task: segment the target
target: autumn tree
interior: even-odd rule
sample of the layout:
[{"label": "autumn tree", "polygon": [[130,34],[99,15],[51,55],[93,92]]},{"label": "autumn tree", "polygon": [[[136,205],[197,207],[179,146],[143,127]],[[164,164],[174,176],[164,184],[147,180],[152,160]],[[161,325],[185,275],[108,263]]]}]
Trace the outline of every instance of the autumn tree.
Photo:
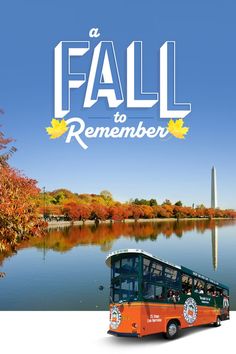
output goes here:
[{"label": "autumn tree", "polygon": [[124,204],[122,205],[123,211],[123,215],[124,219],[128,219],[128,218],[132,217],[132,206],[131,208],[130,204]]},{"label": "autumn tree", "polygon": [[144,205],[140,208],[142,209],[143,217],[147,219],[150,219],[154,217],[154,211],[152,207],[148,205]]},{"label": "autumn tree", "polygon": [[144,213],[141,206],[140,205],[136,205],[134,203],[131,207],[131,211],[132,215],[131,213],[133,219],[137,220],[145,215],[144,214]]},{"label": "autumn tree", "polygon": [[62,203],[69,201],[67,200],[73,199],[73,201],[76,197],[74,193],[66,189],[60,188],[62,189],[58,189],[51,192],[50,194],[52,198],[52,203],[55,204],[64,204]]},{"label": "autumn tree", "polygon": [[113,204],[113,197],[111,193],[111,192],[108,191],[108,190],[104,190],[100,192],[100,196],[104,199],[105,203],[105,204],[109,206]]},{"label": "autumn tree", "polygon": [[109,208],[109,210],[110,218],[115,221],[120,221],[124,220],[125,216],[125,208],[121,205],[115,205]]},{"label": "autumn tree", "polygon": [[106,220],[108,218],[109,214],[109,208],[103,205],[97,204],[99,203],[95,203],[91,205],[91,217],[94,219]]},{"label": "autumn tree", "polygon": [[79,215],[80,213],[80,218],[82,221],[86,221],[85,220],[90,218],[91,214],[91,207],[87,205],[81,204],[79,206],[78,204]]},{"label": "autumn tree", "polygon": [[[0,133],[0,151],[2,151],[2,153],[0,153],[0,167],[8,165],[7,160],[8,162],[8,160],[16,150],[17,149],[13,146],[9,147],[9,144],[13,142],[14,140],[15,139],[5,137],[3,132],[1,130]],[[0,115],[2,115],[4,113],[2,109],[0,107]],[[0,127],[1,129],[1,124]]]},{"label": "autumn tree", "polygon": [[30,237],[40,235],[43,227],[45,225],[43,221],[40,220],[36,211],[36,207],[34,197],[38,195],[39,189],[36,185],[37,181],[27,178],[21,174],[16,170],[6,165],[0,167],[1,180],[0,189],[0,251],[7,251],[8,249],[12,249],[21,241]]},{"label": "autumn tree", "polygon": [[8,163],[8,159],[16,149],[12,147],[8,148],[8,146],[13,140],[5,138],[3,133],[0,131],[0,150],[4,152],[0,156],[0,235],[0,251],[5,252],[14,249],[19,242],[30,237],[40,235],[45,225],[45,223],[40,219],[36,209],[35,199],[39,194],[39,189],[35,180],[26,177],[18,171],[10,167]]},{"label": "autumn tree", "polygon": [[54,216],[59,216],[63,214],[62,207],[59,205],[46,205],[44,206],[40,206],[38,209],[38,210],[40,213],[40,215],[42,215],[47,218],[47,217]]},{"label": "autumn tree", "polygon": [[73,221],[78,220],[79,220],[80,216],[80,212],[78,206],[79,205],[75,202],[70,202],[65,204],[63,209],[63,213]]}]

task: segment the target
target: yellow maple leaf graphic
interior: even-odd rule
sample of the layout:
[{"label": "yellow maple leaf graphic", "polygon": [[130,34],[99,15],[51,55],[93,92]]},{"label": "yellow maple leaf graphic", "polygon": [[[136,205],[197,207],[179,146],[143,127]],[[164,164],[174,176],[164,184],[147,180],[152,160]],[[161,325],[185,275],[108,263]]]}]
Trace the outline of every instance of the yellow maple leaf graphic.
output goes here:
[{"label": "yellow maple leaf graphic", "polygon": [[186,138],[185,137],[185,136],[189,130],[189,127],[183,127],[184,122],[183,119],[179,119],[175,121],[172,119],[171,119],[168,124],[167,128],[170,133],[177,138],[182,139]]},{"label": "yellow maple leaf graphic", "polygon": [[50,139],[55,139],[59,137],[65,133],[68,129],[66,121],[64,119],[60,120],[53,118],[51,121],[51,127],[47,127],[46,130],[49,135],[50,135]]}]

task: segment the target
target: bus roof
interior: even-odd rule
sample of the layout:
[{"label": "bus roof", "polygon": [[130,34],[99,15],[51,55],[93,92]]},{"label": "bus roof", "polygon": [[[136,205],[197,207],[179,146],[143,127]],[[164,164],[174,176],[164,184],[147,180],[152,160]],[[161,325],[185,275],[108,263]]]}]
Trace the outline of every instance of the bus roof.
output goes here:
[{"label": "bus roof", "polygon": [[210,278],[190,269],[186,267],[177,265],[164,260],[157,257],[143,250],[139,249],[122,249],[110,253],[107,257],[106,259],[106,263],[110,268],[111,264],[111,258],[118,255],[130,253],[134,253],[141,254],[145,256],[147,256],[155,260],[157,260],[163,263],[171,266],[189,275],[194,276],[218,286],[227,289],[229,289],[229,287]]}]

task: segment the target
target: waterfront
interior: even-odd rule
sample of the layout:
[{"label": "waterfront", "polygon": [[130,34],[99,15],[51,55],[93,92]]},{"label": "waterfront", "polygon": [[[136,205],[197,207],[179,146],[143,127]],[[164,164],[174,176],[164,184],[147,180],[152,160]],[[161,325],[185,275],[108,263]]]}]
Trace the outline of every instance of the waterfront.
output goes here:
[{"label": "waterfront", "polygon": [[[109,289],[109,269],[105,264],[106,255],[111,251],[123,248],[139,248],[176,264],[181,264],[228,285],[230,287],[231,309],[236,310],[236,283],[233,271],[236,266],[236,260],[234,252],[236,245],[236,221],[230,220],[184,220],[182,221],[173,221],[137,223],[122,223],[76,226],[50,229],[44,239],[37,238],[23,242],[17,253],[1,259],[0,271],[5,272],[6,276],[0,280],[0,310],[104,310],[108,309]],[[104,290],[99,290],[100,285],[104,286]]]}]

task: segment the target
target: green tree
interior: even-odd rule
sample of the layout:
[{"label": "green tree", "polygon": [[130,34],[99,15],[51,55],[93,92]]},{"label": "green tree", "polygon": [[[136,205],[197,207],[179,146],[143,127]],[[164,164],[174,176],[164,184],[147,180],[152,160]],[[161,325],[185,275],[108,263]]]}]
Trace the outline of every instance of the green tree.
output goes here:
[{"label": "green tree", "polygon": [[161,204],[164,205],[172,205],[171,201],[169,199],[165,199],[165,201]]},{"label": "green tree", "polygon": [[195,207],[198,209],[204,209],[205,208],[204,204],[200,204]]},{"label": "green tree", "polygon": [[133,202],[133,204],[138,205],[150,205],[149,201],[145,199],[142,198],[142,199],[135,198]]},{"label": "green tree", "polygon": [[158,204],[157,205],[157,200],[152,198],[151,200],[150,198],[149,205],[152,206],[157,206]]},{"label": "green tree", "polygon": [[69,190],[62,188],[60,189],[55,190],[50,193],[53,198],[52,201],[52,203],[58,205],[56,204],[61,204],[62,202],[66,200],[73,199],[73,200],[77,199],[76,195],[72,192]]}]

